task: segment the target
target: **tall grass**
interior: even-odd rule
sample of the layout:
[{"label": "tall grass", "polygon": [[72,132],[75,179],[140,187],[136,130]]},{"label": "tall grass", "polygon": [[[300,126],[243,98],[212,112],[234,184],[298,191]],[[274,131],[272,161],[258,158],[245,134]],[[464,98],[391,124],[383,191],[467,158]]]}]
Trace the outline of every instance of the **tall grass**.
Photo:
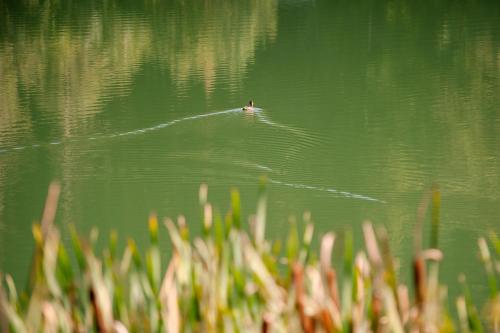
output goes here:
[{"label": "tall grass", "polygon": [[[35,247],[28,286],[20,294],[9,274],[0,276],[0,331],[5,332],[323,332],[479,332],[500,331],[500,298],[497,285],[499,270],[500,241],[495,234],[478,240],[480,256],[484,264],[489,291],[488,304],[476,309],[464,276],[460,278],[464,293],[455,300],[458,322],[454,322],[446,306],[447,298],[446,287],[439,282],[439,269],[443,254],[438,248],[439,210],[440,200],[438,188],[434,188],[421,205],[415,229],[414,278],[413,286],[398,281],[386,231],[376,230],[370,222],[363,223],[364,249],[354,249],[352,231],[347,230],[343,235],[344,258],[332,258],[333,249],[336,245],[337,235],[331,231],[321,236],[319,254],[310,248],[315,228],[306,213],[301,234],[296,222],[292,221],[284,244],[265,238],[266,214],[266,195],[262,189],[255,215],[251,216],[248,229],[243,228],[238,191],[231,191],[231,210],[224,216],[217,215],[207,199],[207,186],[199,188],[203,230],[199,237],[192,237],[183,216],[174,221],[166,218],[162,226],[155,215],[149,216],[150,245],[142,254],[131,238],[122,253],[118,250],[116,233],[111,233],[108,244],[100,254],[95,249],[96,231],[85,239],[70,226],[71,251],[62,243],[59,229],[53,224],[60,186],[52,184],[41,223],[33,226]],[[422,248],[422,225],[429,202],[432,210],[431,248]],[[162,229],[168,231],[173,248],[168,259],[163,257],[158,244],[158,236]],[[332,261],[342,262],[341,275],[332,265]],[[69,252],[73,253],[77,264],[73,265]]]}]

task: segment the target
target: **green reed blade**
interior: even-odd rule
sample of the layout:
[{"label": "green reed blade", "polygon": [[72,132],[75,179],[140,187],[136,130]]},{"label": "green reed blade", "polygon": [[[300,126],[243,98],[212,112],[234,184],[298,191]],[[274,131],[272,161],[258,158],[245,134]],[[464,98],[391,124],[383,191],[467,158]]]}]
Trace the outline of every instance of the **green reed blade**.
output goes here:
[{"label": "green reed blade", "polygon": [[142,260],[138,250],[135,242],[133,239],[129,238],[128,241],[128,248],[130,249],[132,256],[133,261],[136,267],[136,268],[140,270],[142,267]]},{"label": "green reed blade", "polygon": [[188,242],[190,239],[190,234],[189,229],[187,225],[185,216],[181,215],[179,215],[177,219],[177,224],[179,232],[179,236],[180,235],[182,240]]},{"label": "green reed blade", "polygon": [[149,217],[148,224],[149,233],[150,237],[150,241],[153,246],[157,246],[158,244],[158,220],[156,215],[152,213]]},{"label": "green reed blade", "polygon": [[467,312],[469,329],[473,332],[480,333],[484,332],[483,326],[480,319],[476,308],[472,300],[472,296],[464,275],[459,276],[459,281],[462,287],[462,291],[464,298]]},{"label": "green reed blade", "polygon": [[32,232],[33,238],[35,242],[35,248],[32,257],[28,280],[25,289],[25,294],[30,295],[36,283],[42,279],[43,273],[42,265],[43,255],[44,237],[42,232],[41,225],[36,223],[32,225]]},{"label": "green reed blade", "polygon": [[441,196],[439,188],[435,183],[432,188],[432,207],[431,212],[432,216],[431,233],[431,243],[430,241],[431,248],[438,249],[439,235],[440,216],[441,200]]},{"label": "green reed blade", "polygon": [[161,265],[161,261],[159,248],[158,241],[158,221],[156,215],[151,214],[148,222],[150,237],[151,244],[146,255],[146,270],[149,281],[153,290],[154,294],[157,294],[160,285]]},{"label": "green reed blade", "polygon": [[218,212],[215,214],[214,223],[214,233],[215,243],[217,250],[219,254],[219,256],[221,252],[222,254],[225,237],[225,235],[224,226],[220,215]]},{"label": "green reed blade", "polygon": [[117,231],[114,229],[112,230],[111,230],[109,238],[109,244],[108,246],[110,258],[113,263],[115,259],[117,251],[118,235]]},{"label": "green reed blade", "polygon": [[233,224],[236,229],[241,229],[241,207],[240,196],[239,192],[235,189],[231,189],[231,200],[232,216]]},{"label": "green reed blade", "polygon": [[496,255],[499,256],[500,256],[500,239],[495,232],[491,232],[489,237],[491,242],[492,243],[495,250]]},{"label": "green reed blade", "polygon": [[288,261],[288,264],[291,266],[296,261],[298,257],[299,249],[300,244],[298,231],[296,223],[294,219],[290,219],[290,224],[288,236],[286,245],[286,249]]},{"label": "green reed blade", "polygon": [[60,282],[64,290],[68,290],[73,284],[74,278],[73,268],[65,247],[63,243],[60,243],[59,246],[57,258],[58,265],[57,266],[57,275]]},{"label": "green reed blade", "polygon": [[352,230],[349,228],[345,230],[344,237],[344,253],[343,272],[342,295],[342,307],[341,311],[343,320],[343,331],[348,331],[351,329],[352,321],[351,315],[352,311],[353,289],[353,237]]},{"label": "green reed blade", "polygon": [[394,261],[393,263],[394,258],[391,253],[389,241],[387,233],[382,227],[378,232],[379,236],[379,240],[381,251],[384,267],[384,278],[386,282],[390,288],[393,294],[396,304],[399,309],[399,303],[397,295],[397,285],[398,285],[396,272],[394,266]]},{"label": "green reed blade", "polygon": [[86,267],[86,263],[85,256],[83,252],[82,244],[80,239],[74,226],[74,225],[70,224],[68,228],[70,233],[73,250],[75,254],[77,261],[79,267],[81,271],[84,271]]},{"label": "green reed blade", "polygon": [[312,223],[308,223],[305,228],[304,233],[302,245],[299,256],[298,260],[303,264],[304,264],[310,259],[311,255],[311,244],[314,232],[314,226]]},{"label": "green reed blade", "polygon": [[229,212],[225,215],[224,222],[225,238],[227,239],[229,236],[233,227],[233,218],[231,212]]},{"label": "green reed blade", "polygon": [[[8,273],[5,277],[5,281],[7,289],[8,295],[8,299],[11,304],[15,304],[19,301],[18,296],[17,290],[13,279],[11,275],[9,274]],[[1,280],[0,282],[1,284]]]},{"label": "green reed blade", "polygon": [[490,298],[495,298],[498,294],[496,275],[494,269],[494,265],[490,253],[488,245],[485,238],[481,237],[478,241],[478,245],[480,252],[481,261],[482,261],[487,275],[488,283],[490,294]]},{"label": "green reed blade", "polygon": [[15,308],[16,304],[9,302],[5,293],[2,282],[2,276],[0,273],[0,327],[2,330],[2,332],[9,332],[8,327],[12,328],[13,332],[28,333],[27,323],[25,323],[24,319],[18,314]]}]

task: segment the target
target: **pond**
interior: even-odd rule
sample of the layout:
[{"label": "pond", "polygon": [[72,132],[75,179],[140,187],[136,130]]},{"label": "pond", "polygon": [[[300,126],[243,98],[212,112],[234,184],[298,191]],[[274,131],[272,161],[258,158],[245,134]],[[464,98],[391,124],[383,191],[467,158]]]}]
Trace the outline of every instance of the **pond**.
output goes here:
[{"label": "pond", "polygon": [[[394,253],[401,259],[401,277],[408,279],[416,212],[422,197],[436,182],[442,194],[440,245],[445,255],[443,280],[456,290],[456,276],[466,271],[475,292],[486,294],[485,278],[477,256],[476,238],[500,227],[500,3],[435,1],[424,4],[411,1],[254,0],[250,1],[105,1],[65,2],[42,0],[1,2],[0,7],[0,269],[24,280],[33,248],[30,225],[41,216],[49,182],[56,178],[63,184],[56,223],[63,226],[71,222],[84,232],[97,225],[103,238],[113,228],[123,237],[132,236],[142,244],[147,244],[147,215],[154,210],[160,217],[184,214],[195,230],[199,229],[198,187],[202,182],[209,185],[209,198],[223,215],[229,207],[229,190],[235,186],[240,190],[245,216],[255,211],[259,178],[266,175],[270,220],[267,232],[272,238],[282,237],[291,215],[300,219],[304,211],[310,211],[319,234],[332,229],[340,233],[347,225],[355,231],[357,245],[361,245],[360,225],[366,218],[388,228]],[[257,107],[252,113],[240,110],[252,98]]]}]

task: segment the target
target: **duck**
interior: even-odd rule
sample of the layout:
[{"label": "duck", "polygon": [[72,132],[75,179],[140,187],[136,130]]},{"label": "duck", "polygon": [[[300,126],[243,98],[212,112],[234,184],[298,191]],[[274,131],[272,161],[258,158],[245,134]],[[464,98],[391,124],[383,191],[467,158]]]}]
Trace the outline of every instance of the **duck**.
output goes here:
[{"label": "duck", "polygon": [[243,111],[253,111],[254,107],[254,103],[253,100],[250,100],[247,105],[242,108]]}]

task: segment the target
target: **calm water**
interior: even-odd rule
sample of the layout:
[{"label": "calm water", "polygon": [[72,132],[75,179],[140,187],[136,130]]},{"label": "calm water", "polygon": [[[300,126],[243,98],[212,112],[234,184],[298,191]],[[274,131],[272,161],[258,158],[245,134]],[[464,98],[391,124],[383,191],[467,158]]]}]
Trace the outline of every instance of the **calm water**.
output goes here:
[{"label": "calm water", "polygon": [[[48,184],[53,179],[61,179],[62,187],[58,224],[70,222],[86,232],[94,224],[105,234],[112,228],[145,244],[147,215],[154,210],[161,216],[176,216],[183,212],[196,230],[200,224],[196,190],[201,182],[209,183],[209,199],[224,212],[228,207],[230,187],[237,186],[241,192],[245,214],[253,212],[259,176],[268,175],[270,235],[280,238],[290,216],[310,210],[320,232],[350,225],[357,232],[362,221],[368,218],[389,228],[394,251],[402,260],[402,277],[406,277],[416,210],[423,193],[436,181],[442,190],[442,247],[445,251],[444,280],[453,285],[458,272],[467,271],[475,291],[485,292],[483,273],[476,258],[476,238],[490,230],[500,231],[500,3],[433,1],[426,4],[409,1],[360,1],[355,3],[329,0],[177,1],[88,1],[83,4],[61,1],[16,1],[0,3],[0,270],[24,277],[32,250],[31,223],[40,217]],[[240,109],[252,97],[259,108],[252,114],[241,113]]]}]

